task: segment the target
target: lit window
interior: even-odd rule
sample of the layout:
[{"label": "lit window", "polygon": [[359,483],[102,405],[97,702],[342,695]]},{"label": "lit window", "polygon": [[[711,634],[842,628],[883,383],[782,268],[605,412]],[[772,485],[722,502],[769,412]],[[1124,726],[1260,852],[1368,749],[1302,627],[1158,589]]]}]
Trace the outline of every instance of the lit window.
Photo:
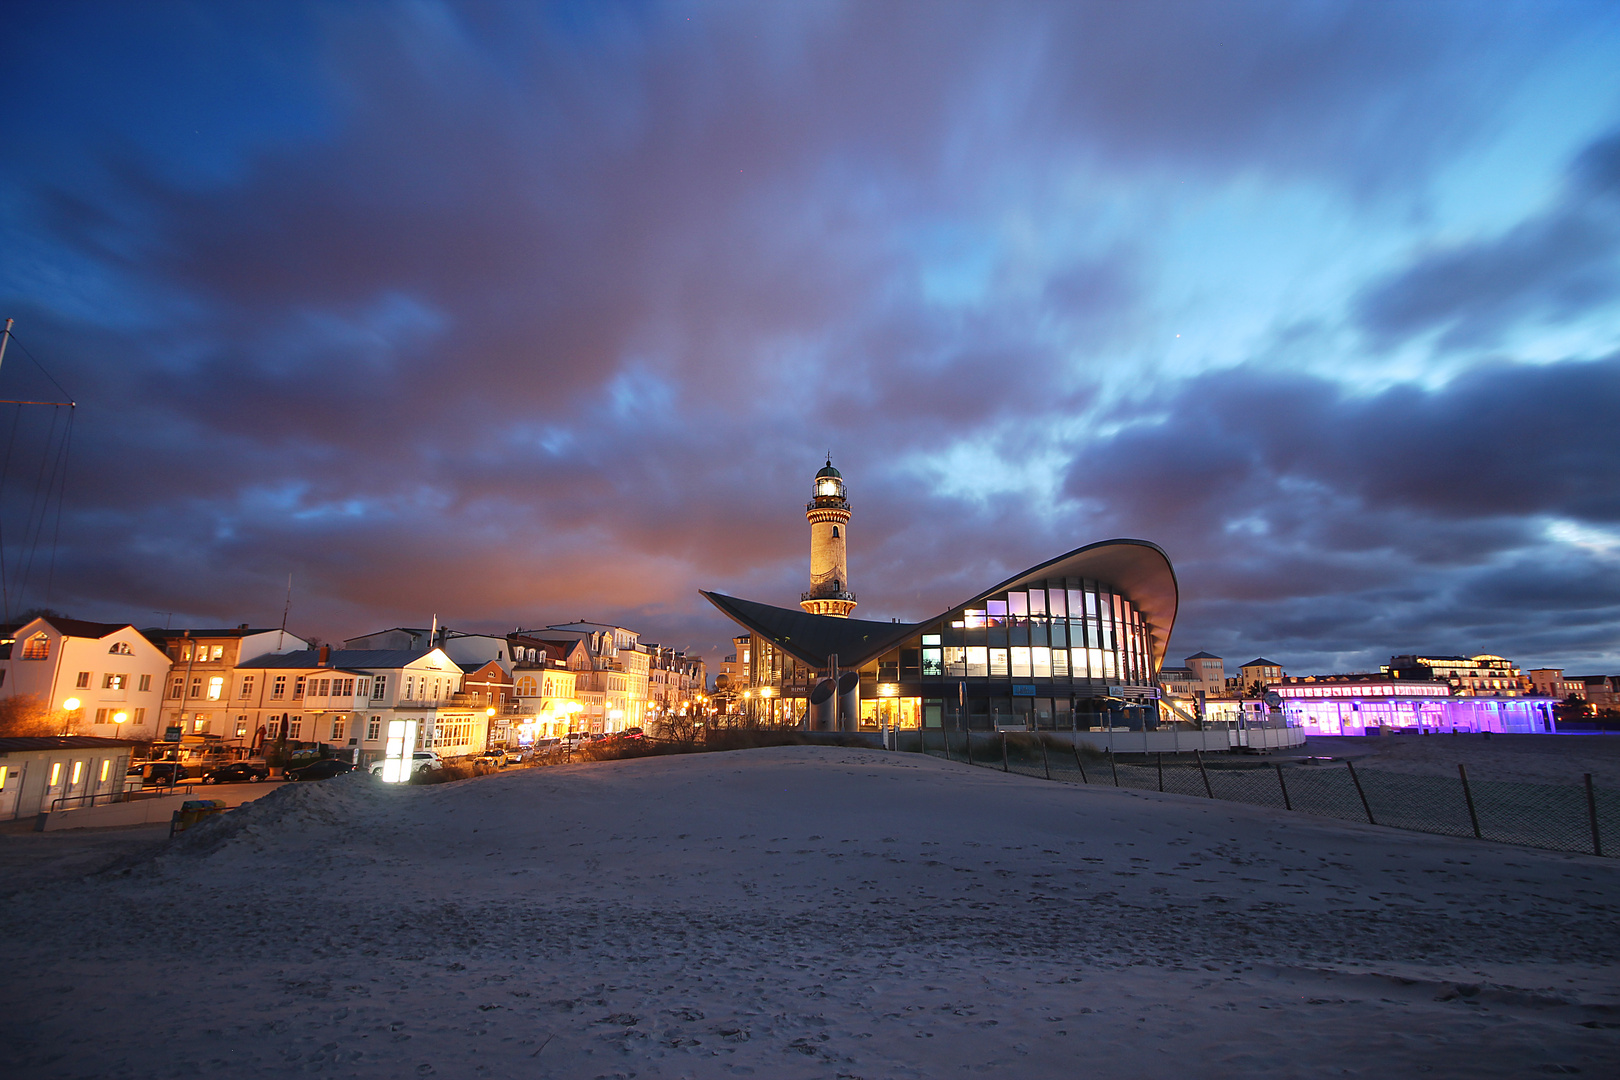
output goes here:
[{"label": "lit window", "polygon": [[50,640],[47,634],[42,631],[32,636],[25,644],[20,658],[24,660],[44,660],[49,658]]},{"label": "lit window", "polygon": [[223,658],[224,645],[213,645],[211,652],[211,658],[214,660],[219,660]]},{"label": "lit window", "polygon": [[209,678],[208,685],[207,700],[216,701],[221,699],[223,692],[224,676],[214,676]]},{"label": "lit window", "polygon": [[126,690],[128,674],[110,673],[104,676],[103,689],[112,690]]},{"label": "lit window", "polygon": [[247,733],[247,719],[244,715],[236,717],[235,733],[235,737],[240,738],[245,737]]},{"label": "lit window", "polygon": [[109,649],[109,654],[116,655],[132,655],[132,650],[129,644],[125,642],[120,641],[114,643]]}]

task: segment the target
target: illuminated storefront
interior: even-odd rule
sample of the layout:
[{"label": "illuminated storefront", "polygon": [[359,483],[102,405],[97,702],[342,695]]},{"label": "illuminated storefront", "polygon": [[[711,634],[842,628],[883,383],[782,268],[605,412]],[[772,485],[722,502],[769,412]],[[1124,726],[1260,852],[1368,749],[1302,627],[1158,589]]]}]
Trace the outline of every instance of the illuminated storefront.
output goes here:
[{"label": "illuminated storefront", "polygon": [[[751,687],[773,722],[816,729],[867,730],[920,727],[980,730],[1138,730],[1158,726],[1156,676],[1164,657],[1176,611],[1177,587],[1169,560],[1157,546],[1138,540],[1114,540],[1084,547],[1022,573],[929,620],[912,624],[871,622],[774,607],[707,592],[702,594],[752,634]],[[835,694],[829,680],[852,671],[859,675],[857,688]]]}]

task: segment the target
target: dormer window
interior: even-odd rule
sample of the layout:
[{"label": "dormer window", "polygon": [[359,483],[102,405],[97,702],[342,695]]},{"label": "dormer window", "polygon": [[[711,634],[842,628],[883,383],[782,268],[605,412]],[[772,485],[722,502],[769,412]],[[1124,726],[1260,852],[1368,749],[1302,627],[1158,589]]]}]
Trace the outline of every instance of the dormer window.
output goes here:
[{"label": "dormer window", "polygon": [[49,636],[43,632],[39,632],[28,639],[22,650],[20,658],[24,660],[45,660],[49,658],[50,644]]},{"label": "dormer window", "polygon": [[132,650],[130,646],[127,642],[120,641],[114,643],[109,649],[109,654],[114,655],[132,655]]}]

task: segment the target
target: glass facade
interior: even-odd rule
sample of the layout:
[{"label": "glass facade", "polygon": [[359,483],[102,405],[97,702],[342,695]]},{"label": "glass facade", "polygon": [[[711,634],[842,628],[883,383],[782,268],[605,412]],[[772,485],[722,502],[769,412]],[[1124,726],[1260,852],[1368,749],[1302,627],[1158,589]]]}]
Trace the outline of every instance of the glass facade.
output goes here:
[{"label": "glass facade", "polygon": [[[1152,626],[1126,594],[1108,582],[1083,578],[1054,578],[1026,584],[967,604],[921,626],[918,633],[860,667],[860,714],[854,729],[1044,730],[1151,729],[1159,724]],[[808,668],[757,634],[753,636],[750,715],[766,723],[794,726],[804,719],[807,695],[827,673]]]}]

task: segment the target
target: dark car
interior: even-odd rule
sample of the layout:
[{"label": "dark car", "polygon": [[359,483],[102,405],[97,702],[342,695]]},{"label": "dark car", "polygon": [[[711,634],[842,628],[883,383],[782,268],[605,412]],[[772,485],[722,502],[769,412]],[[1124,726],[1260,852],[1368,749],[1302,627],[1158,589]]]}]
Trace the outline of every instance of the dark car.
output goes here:
[{"label": "dark car", "polygon": [[184,765],[176,762],[168,761],[134,763],[128,770],[128,777],[140,777],[143,786],[148,787],[173,786],[178,783],[184,782],[186,778]]},{"label": "dark car", "polygon": [[268,766],[259,762],[238,761],[208,770],[202,775],[202,783],[209,784],[240,782],[259,782],[269,778],[270,770]]},{"label": "dark car", "polygon": [[333,758],[318,760],[306,765],[284,770],[284,775],[288,780],[297,781],[321,780],[352,771],[354,767],[349,761]]}]

